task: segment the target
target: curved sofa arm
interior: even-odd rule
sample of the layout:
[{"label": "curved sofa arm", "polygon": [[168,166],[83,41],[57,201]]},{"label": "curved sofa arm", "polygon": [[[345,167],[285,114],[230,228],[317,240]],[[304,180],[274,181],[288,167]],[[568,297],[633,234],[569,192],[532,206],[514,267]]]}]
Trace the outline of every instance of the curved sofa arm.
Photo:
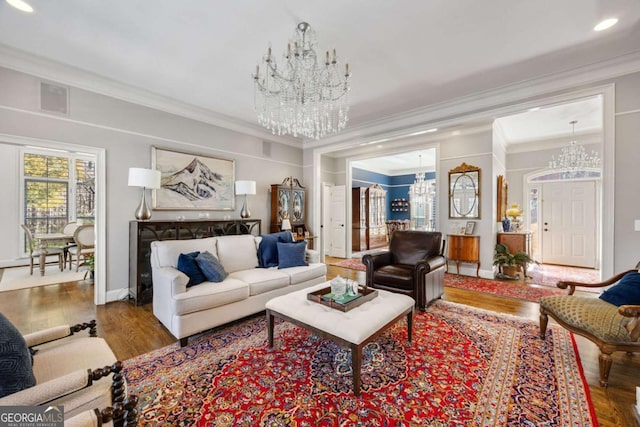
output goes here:
[{"label": "curved sofa arm", "polygon": [[61,325],[23,335],[28,347],[31,347],[43,344],[70,336],[85,329],[89,329],[89,334],[92,338],[97,336],[96,329],[96,319],[91,320],[91,321],[71,326],[67,325]]},{"label": "curved sofa arm", "polygon": [[[157,267],[152,269],[154,293],[158,292],[167,296],[174,296],[186,292],[186,286],[189,281],[189,277],[185,274],[173,267]],[[170,291],[170,295],[166,293]]]},{"label": "curved sofa arm", "polygon": [[631,272],[635,272],[638,270],[628,270],[624,272],[618,274],[602,282],[594,283],[587,283],[568,281],[561,281],[557,282],[557,287],[561,289],[565,289],[569,288],[568,295],[573,295],[576,287],[595,288],[608,286],[615,283],[621,279],[626,274]]}]

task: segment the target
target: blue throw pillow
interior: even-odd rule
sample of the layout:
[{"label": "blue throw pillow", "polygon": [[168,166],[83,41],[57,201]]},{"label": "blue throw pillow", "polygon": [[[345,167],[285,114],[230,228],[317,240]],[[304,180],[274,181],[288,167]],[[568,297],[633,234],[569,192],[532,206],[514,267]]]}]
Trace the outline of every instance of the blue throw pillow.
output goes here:
[{"label": "blue throw pillow", "polygon": [[201,271],[209,282],[214,282],[218,283],[223,281],[228,275],[224,268],[217,258],[214,255],[207,251],[206,251],[199,254],[195,259]]},{"label": "blue throw pillow", "polygon": [[616,306],[627,305],[640,305],[640,273],[636,272],[631,272],[624,275],[617,284],[606,290],[601,294],[599,298]]},{"label": "blue throw pillow", "polygon": [[34,386],[36,381],[32,368],[32,357],[29,349],[22,335],[8,319],[0,313],[0,398]]},{"label": "blue throw pillow", "polygon": [[280,269],[298,266],[306,266],[309,264],[304,260],[305,255],[306,243],[303,241],[296,243],[285,243],[279,242],[277,243],[278,257],[279,262],[278,269]]},{"label": "blue throw pillow", "polygon": [[195,258],[201,253],[199,252],[195,252],[184,254],[181,253],[178,258],[177,269],[185,274],[189,277],[189,281],[186,288],[197,285],[206,281],[206,278],[198,266]]},{"label": "blue throw pillow", "polygon": [[284,231],[265,235],[261,235],[262,239],[258,248],[258,253],[259,267],[264,268],[274,267],[278,265],[278,256],[277,243],[282,242],[289,243],[294,241],[290,232]]}]

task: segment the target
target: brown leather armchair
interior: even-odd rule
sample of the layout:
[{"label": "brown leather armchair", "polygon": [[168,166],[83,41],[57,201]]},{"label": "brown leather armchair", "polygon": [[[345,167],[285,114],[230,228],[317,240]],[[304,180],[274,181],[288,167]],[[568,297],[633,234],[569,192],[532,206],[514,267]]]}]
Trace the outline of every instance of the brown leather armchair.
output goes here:
[{"label": "brown leather armchair", "polygon": [[389,251],[374,255],[365,255],[362,260],[366,267],[366,284],[371,287],[411,296],[416,302],[418,308],[422,310],[432,301],[441,297],[444,291],[444,275],[446,261],[444,255],[445,242],[440,232],[396,230],[391,237]]}]

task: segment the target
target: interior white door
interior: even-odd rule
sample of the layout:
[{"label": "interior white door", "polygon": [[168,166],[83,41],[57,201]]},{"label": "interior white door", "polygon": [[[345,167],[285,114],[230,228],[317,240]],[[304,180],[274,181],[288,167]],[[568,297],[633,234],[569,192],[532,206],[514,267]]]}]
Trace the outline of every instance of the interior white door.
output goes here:
[{"label": "interior white door", "polygon": [[329,252],[331,240],[331,230],[330,226],[331,216],[331,189],[332,185],[324,183],[322,185],[322,199],[321,206],[322,212],[321,235],[321,249],[323,255],[329,255]]},{"label": "interior white door", "polygon": [[566,181],[544,183],[542,187],[542,231],[541,235],[542,257],[542,263],[556,264],[581,267],[596,268],[596,237],[597,229],[596,218],[597,206],[595,181]]},{"label": "interior white door", "polygon": [[331,202],[331,210],[330,227],[331,233],[329,253],[330,256],[335,257],[346,258],[346,187],[343,185],[339,185],[331,187],[331,194],[330,198]]}]

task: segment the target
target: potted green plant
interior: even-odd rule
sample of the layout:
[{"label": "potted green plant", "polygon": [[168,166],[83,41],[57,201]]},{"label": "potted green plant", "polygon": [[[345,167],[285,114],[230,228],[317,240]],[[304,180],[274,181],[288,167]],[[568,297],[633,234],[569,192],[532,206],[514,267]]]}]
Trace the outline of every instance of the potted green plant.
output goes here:
[{"label": "potted green plant", "polygon": [[495,245],[493,265],[499,266],[499,273],[504,276],[514,278],[518,275],[521,268],[525,276],[528,263],[540,264],[534,260],[525,252],[521,251],[511,254],[508,247],[500,242]]},{"label": "potted green plant", "polygon": [[84,261],[81,265],[86,271],[83,279],[86,280],[88,274],[90,282],[91,281],[93,281],[94,277],[95,258],[94,254],[89,254],[84,257]]}]

